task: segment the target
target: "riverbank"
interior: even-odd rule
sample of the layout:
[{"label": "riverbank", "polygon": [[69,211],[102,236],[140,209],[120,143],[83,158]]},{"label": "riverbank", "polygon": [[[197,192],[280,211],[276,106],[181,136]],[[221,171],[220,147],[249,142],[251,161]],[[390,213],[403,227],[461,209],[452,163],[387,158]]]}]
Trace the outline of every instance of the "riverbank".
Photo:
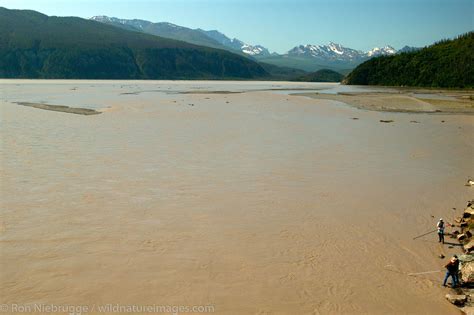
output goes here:
[{"label": "riverbank", "polygon": [[348,93],[340,92],[336,94],[314,93],[300,93],[292,95],[304,96],[316,99],[332,100],[342,102],[360,109],[368,110],[394,112],[421,113],[441,113],[474,114],[474,92],[467,90],[463,91],[403,88],[399,89],[394,88],[390,88],[390,91],[372,92],[358,92]]}]

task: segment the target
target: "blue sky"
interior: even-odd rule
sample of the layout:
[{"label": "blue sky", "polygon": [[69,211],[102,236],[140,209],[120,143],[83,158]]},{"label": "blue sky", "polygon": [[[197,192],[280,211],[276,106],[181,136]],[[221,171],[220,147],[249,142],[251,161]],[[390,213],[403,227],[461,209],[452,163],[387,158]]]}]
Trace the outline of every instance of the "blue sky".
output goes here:
[{"label": "blue sky", "polygon": [[126,18],[138,18],[155,22],[164,21],[192,28],[216,29],[231,37],[236,37],[250,44],[260,44],[274,51],[282,53],[299,44],[325,44],[331,41],[356,49],[367,50],[376,46],[391,45],[398,49],[405,45],[414,46],[428,45],[443,38],[449,38],[474,29],[474,0],[290,0],[75,0],[0,0],[0,5],[12,9],[33,9],[49,15],[89,17],[96,15],[105,15]]}]

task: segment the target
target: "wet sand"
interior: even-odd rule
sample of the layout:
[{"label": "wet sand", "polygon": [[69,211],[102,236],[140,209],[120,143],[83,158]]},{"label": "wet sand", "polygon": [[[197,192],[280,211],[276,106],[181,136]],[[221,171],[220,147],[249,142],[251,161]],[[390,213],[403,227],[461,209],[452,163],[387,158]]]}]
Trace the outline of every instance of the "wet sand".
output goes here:
[{"label": "wet sand", "polygon": [[[441,252],[447,256],[458,249],[439,246],[434,234],[413,241],[413,237],[433,229],[439,216],[449,222],[473,196],[473,188],[464,186],[467,177],[474,174],[474,123],[472,115],[434,115],[362,111],[339,102],[288,95],[262,89],[280,88],[264,82],[192,82],[2,81],[0,86],[4,97],[0,104],[1,130],[0,295],[2,303],[106,304],[213,305],[217,314],[459,314],[443,297],[449,290],[441,287],[442,272],[409,277],[408,273],[441,270],[445,262],[437,257]],[[101,115],[82,116],[16,105],[18,101],[96,109]],[[225,94],[182,94],[177,92],[198,89],[248,92]],[[279,83],[290,90],[321,85]],[[143,90],[157,91],[122,95]]]},{"label": "wet sand", "polygon": [[20,102],[16,102],[16,104],[35,108],[47,110],[54,111],[69,113],[83,115],[91,115],[100,114],[101,112],[92,109],[82,108],[75,108],[67,106],[61,105],[52,105],[40,103]]},{"label": "wet sand", "polygon": [[294,94],[319,99],[333,100],[343,102],[361,109],[381,111],[400,112],[435,113],[439,112],[446,113],[455,113],[474,114],[474,92],[470,91],[456,91],[399,89],[399,90],[376,92],[360,92],[332,94],[316,93],[308,93]]}]

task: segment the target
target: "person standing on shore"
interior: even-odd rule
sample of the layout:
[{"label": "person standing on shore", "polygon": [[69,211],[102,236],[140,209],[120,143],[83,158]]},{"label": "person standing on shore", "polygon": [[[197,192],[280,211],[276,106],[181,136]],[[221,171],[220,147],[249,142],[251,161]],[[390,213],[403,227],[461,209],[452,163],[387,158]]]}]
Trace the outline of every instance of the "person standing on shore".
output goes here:
[{"label": "person standing on shore", "polygon": [[437,224],[438,233],[439,241],[440,243],[441,241],[444,245],[444,230],[445,226],[444,222],[442,218],[440,218]]},{"label": "person standing on shore", "polygon": [[457,257],[457,255],[454,255],[445,267],[447,270],[443,283],[443,286],[446,286],[447,279],[451,276],[452,278],[452,288],[455,288],[458,284],[458,277],[459,261]]}]

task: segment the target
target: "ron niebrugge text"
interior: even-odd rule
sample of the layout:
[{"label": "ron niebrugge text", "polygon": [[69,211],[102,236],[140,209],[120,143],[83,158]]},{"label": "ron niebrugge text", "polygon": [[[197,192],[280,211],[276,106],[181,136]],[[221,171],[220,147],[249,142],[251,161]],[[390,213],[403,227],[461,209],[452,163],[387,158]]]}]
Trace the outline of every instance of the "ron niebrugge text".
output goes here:
[{"label": "ron niebrugge text", "polygon": [[161,313],[170,314],[191,313],[212,313],[216,310],[213,305],[196,305],[192,306],[182,305],[130,305],[114,304],[92,305],[85,305],[33,304],[2,304],[0,307],[0,312],[17,313],[64,313],[73,314],[102,313]]}]

